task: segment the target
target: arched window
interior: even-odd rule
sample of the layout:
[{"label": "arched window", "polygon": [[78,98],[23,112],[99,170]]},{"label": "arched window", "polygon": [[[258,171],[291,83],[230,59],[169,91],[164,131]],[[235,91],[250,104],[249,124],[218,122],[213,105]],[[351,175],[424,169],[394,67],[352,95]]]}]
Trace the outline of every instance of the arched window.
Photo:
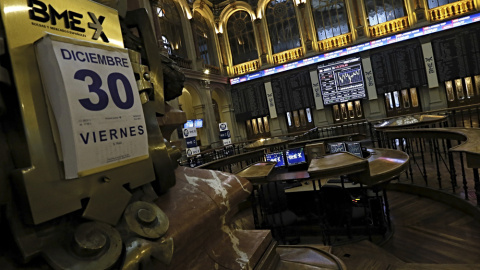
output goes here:
[{"label": "arched window", "polygon": [[344,0],[312,0],[311,4],[312,8],[313,14],[317,35],[318,40],[322,40],[349,33],[350,32],[346,10]]},{"label": "arched window", "polygon": [[211,34],[212,32],[207,23],[205,19],[200,13],[196,12],[193,18],[193,32],[198,50],[197,52],[198,56],[204,60],[205,64],[211,65],[215,65],[213,58],[213,47],[211,39]]},{"label": "arched window", "polygon": [[228,19],[227,26],[227,30],[231,52],[233,60],[234,65],[258,59],[258,55],[256,47],[254,32],[253,23],[250,16],[247,12],[243,11],[237,11]]},{"label": "arched window", "polygon": [[460,0],[428,0],[428,8],[430,9],[438,7],[444,5],[459,1]]},{"label": "arched window", "polygon": [[172,53],[172,48],[170,43],[165,35],[162,35],[162,38],[163,46],[167,51],[170,56]]},{"label": "arched window", "polygon": [[298,25],[295,12],[294,5],[292,0],[273,0],[268,5],[266,9],[266,16],[272,49],[274,54],[277,53],[299,47],[301,46]]},{"label": "arched window", "polygon": [[404,0],[365,0],[365,4],[367,15],[368,15],[369,25],[372,26],[379,24],[384,23],[388,21],[403,17],[405,16]]},{"label": "arched window", "polygon": [[156,15],[159,17],[160,27],[162,35],[162,39],[164,43],[164,47],[168,49],[170,54],[174,54],[182,57],[187,58],[187,54],[184,47],[183,34],[182,27],[180,19],[180,14],[177,9],[174,2],[171,0],[160,0],[157,2],[157,6]]}]

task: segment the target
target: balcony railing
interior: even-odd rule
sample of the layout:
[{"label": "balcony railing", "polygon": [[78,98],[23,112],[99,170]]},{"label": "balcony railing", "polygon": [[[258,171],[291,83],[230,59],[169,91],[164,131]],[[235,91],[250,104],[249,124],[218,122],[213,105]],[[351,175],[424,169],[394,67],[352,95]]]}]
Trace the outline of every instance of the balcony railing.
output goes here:
[{"label": "balcony railing", "polygon": [[376,37],[400,31],[406,29],[409,25],[408,18],[407,16],[396,19],[388,21],[384,23],[375,25],[369,27],[370,37]]},{"label": "balcony railing", "polygon": [[252,61],[246,62],[233,66],[233,74],[231,75],[235,76],[243,74],[257,70],[260,68],[260,63],[258,59]]},{"label": "balcony railing", "polygon": [[436,21],[443,20],[447,18],[455,16],[472,11],[475,9],[474,4],[474,0],[464,0],[448,4],[435,8],[429,10],[430,20],[432,21]]},{"label": "balcony railing", "polygon": [[293,49],[279,53],[273,55],[273,61],[275,65],[278,64],[284,63],[290,61],[303,57],[303,53],[302,48],[297,48]]},{"label": "balcony railing", "polygon": [[192,69],[192,61],[187,59],[185,59],[181,57],[173,55],[169,55],[169,58],[176,62],[179,67],[187,69]]},{"label": "balcony railing", "polygon": [[344,46],[350,43],[352,43],[352,36],[351,32],[346,34],[337,36],[327,39],[319,41],[318,42],[318,43],[320,50],[329,50],[335,48]]},{"label": "balcony railing", "polygon": [[[374,129],[375,125],[394,118],[390,117],[371,121],[365,120],[319,127],[312,129],[305,133],[296,135],[294,141],[288,142],[288,147],[296,147],[319,141],[338,141],[361,140],[364,147],[395,148],[407,152],[411,158],[407,171],[398,178],[397,186],[393,189],[408,189],[415,193],[420,186],[450,194],[469,202],[470,205],[480,206],[480,180],[478,169],[469,167],[466,153],[449,151],[455,146],[460,144],[459,140],[465,140],[454,134],[451,138],[435,130],[428,133],[423,131],[414,133],[415,129],[403,131],[386,132]],[[192,157],[181,164],[185,166],[198,166],[205,163],[202,167],[235,173],[249,165],[264,159],[262,149],[245,154],[243,150],[244,143],[230,146],[226,148],[218,148],[211,152],[215,155],[205,153]],[[478,133],[480,126],[480,104],[467,106],[443,109],[425,112],[420,114],[443,115],[447,116],[443,123],[427,124],[421,127],[438,128],[458,127]],[[406,188],[402,187],[403,184],[415,185]],[[469,169],[473,170],[473,178],[471,173]],[[439,201],[444,197],[438,197]]]},{"label": "balcony railing", "polygon": [[216,66],[205,64],[205,68],[209,70],[210,74],[220,75],[221,73],[220,68]]}]

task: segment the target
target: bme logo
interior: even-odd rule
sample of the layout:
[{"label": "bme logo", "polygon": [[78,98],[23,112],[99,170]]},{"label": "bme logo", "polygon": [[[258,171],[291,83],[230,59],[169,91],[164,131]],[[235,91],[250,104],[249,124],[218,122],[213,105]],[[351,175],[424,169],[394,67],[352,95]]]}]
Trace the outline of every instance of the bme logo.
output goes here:
[{"label": "bme logo", "polygon": [[[79,13],[69,10],[65,10],[61,12],[57,11],[52,5],[48,4],[48,6],[43,2],[39,0],[27,0],[28,6],[32,8],[29,11],[29,17],[30,19],[38,22],[45,23],[50,21],[51,25],[57,25],[57,20],[59,21],[63,20],[65,29],[69,29],[78,32],[83,33],[87,30],[81,26],[83,15]],[[109,41],[106,35],[103,31],[103,27],[102,25],[106,17],[102,16],[97,18],[95,14],[91,12],[87,12],[92,22],[88,22],[88,28],[96,30],[92,38],[92,39],[97,40],[101,37],[103,41],[108,43]]]}]

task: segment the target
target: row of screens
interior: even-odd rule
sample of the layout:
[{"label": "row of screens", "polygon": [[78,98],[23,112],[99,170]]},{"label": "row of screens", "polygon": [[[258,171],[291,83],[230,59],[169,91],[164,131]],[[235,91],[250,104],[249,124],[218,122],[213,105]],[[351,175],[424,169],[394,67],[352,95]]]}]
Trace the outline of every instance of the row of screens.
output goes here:
[{"label": "row of screens", "polygon": [[184,124],[184,128],[189,128],[193,127],[198,128],[202,128],[203,126],[203,119],[194,119],[192,120],[186,120],[188,121]]},{"label": "row of screens", "polygon": [[284,151],[277,152],[266,154],[266,160],[269,161],[273,162],[277,162],[275,166],[276,167],[294,166],[295,165],[305,164],[307,162],[305,156],[304,149],[305,148],[301,147],[299,148],[295,148],[289,149],[284,152]]},{"label": "row of screens", "polygon": [[[286,167],[303,164],[307,163],[303,146],[298,148],[294,148],[283,151],[275,152],[266,154],[266,160],[272,162],[276,162],[275,168],[282,167]],[[347,152],[355,155],[359,157],[363,157],[361,143],[357,142],[338,142],[334,143],[328,143],[327,146],[330,153]]]},{"label": "row of screens", "polygon": [[344,152],[348,152],[355,155],[359,157],[363,157],[361,144],[358,142],[337,142],[335,143],[328,143],[329,152],[332,153]]},{"label": "row of screens", "polygon": [[420,28],[374,40],[340,49],[332,52],[328,52],[322,55],[318,55],[289,63],[272,68],[259,71],[230,79],[230,84],[232,85],[268,76],[318,63],[332,59],[365,51],[403,41],[417,39],[418,37],[427,35],[478,22],[480,21],[480,13],[470,14],[464,17],[456,18]]}]

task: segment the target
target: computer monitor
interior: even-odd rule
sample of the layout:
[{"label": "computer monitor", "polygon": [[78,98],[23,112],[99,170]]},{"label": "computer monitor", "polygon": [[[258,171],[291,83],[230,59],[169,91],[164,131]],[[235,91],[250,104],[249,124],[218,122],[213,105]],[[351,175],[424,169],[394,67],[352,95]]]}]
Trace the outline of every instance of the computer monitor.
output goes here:
[{"label": "computer monitor", "polygon": [[286,152],[287,164],[289,167],[291,166],[303,164],[307,164],[306,159],[303,147],[301,147],[297,148],[287,149]]},{"label": "computer monitor", "polygon": [[186,120],[188,121],[184,124],[184,128],[189,128],[194,127],[194,120]]},{"label": "computer monitor", "polygon": [[275,166],[275,168],[281,167],[285,167],[285,162],[283,152],[273,152],[275,153],[270,153],[266,154],[266,160],[272,162],[277,162]]},{"label": "computer monitor", "polygon": [[346,146],[348,152],[353,154],[359,157],[363,157],[361,143],[357,142],[345,142]]},{"label": "computer monitor", "polygon": [[335,143],[328,143],[328,146],[331,154],[334,153],[342,152],[346,152],[346,147],[344,142],[337,142]]},{"label": "computer monitor", "polygon": [[197,128],[202,128],[203,126],[203,119],[195,119],[194,122],[194,126]]},{"label": "computer monitor", "polygon": [[305,147],[305,152],[307,160],[307,163],[310,164],[311,160],[317,158],[324,156],[326,154],[324,142],[318,142],[320,143],[307,144]]}]

